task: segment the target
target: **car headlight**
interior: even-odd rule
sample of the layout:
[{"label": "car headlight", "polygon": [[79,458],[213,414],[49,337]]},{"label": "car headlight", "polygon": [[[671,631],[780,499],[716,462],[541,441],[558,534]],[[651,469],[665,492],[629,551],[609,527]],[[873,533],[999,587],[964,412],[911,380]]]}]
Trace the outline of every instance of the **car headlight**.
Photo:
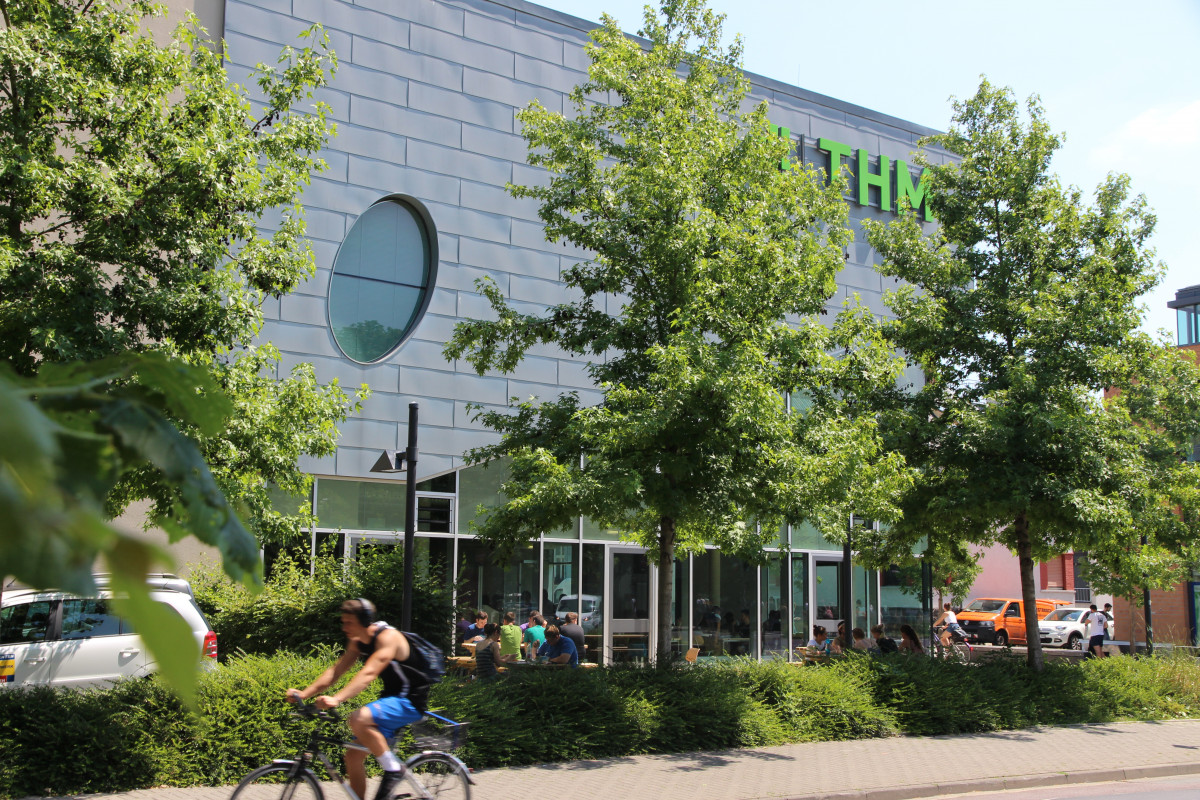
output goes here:
[{"label": "car headlight", "polygon": [[994,622],[990,621],[983,621],[979,623],[979,627],[986,628],[994,628]]},{"label": "car headlight", "polygon": [[1062,631],[1066,630],[1066,626],[1064,625],[1056,625],[1055,627],[1054,625],[1054,630],[1058,631]]}]

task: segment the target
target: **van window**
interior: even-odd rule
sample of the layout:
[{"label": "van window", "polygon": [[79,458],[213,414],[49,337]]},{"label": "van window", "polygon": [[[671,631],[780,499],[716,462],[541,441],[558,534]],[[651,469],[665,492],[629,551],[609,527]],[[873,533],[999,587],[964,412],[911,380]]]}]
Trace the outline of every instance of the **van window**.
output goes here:
[{"label": "van window", "polygon": [[8,644],[44,641],[47,637],[53,601],[38,601],[10,606],[0,611],[0,644]]},{"label": "van window", "polygon": [[975,612],[993,613],[997,612],[1004,608],[1006,601],[1002,600],[988,599],[978,599],[971,602],[965,610]]},{"label": "van window", "polygon": [[65,640],[80,639],[102,636],[118,635],[120,631],[120,619],[109,611],[106,600],[101,599],[67,599],[62,602],[63,616],[61,638]]},{"label": "van window", "polygon": [[1021,616],[1020,611],[1020,603],[1011,603],[1005,613],[1005,617],[1017,617]]}]

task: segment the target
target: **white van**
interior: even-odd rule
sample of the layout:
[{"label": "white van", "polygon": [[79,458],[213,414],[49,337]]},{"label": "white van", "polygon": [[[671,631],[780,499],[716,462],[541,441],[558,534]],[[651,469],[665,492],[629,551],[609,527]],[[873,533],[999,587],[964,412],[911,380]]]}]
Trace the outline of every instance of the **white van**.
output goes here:
[{"label": "white van", "polygon": [[[124,677],[143,677],[156,669],[141,640],[128,623],[110,610],[111,593],[103,589],[95,597],[83,598],[59,592],[9,589],[5,591],[0,606],[0,688],[40,685],[85,687],[99,685]],[[192,630],[202,654],[202,668],[211,668],[216,664],[217,650],[216,637],[193,598],[186,582],[171,574],[150,577],[151,597],[178,613]]]}]

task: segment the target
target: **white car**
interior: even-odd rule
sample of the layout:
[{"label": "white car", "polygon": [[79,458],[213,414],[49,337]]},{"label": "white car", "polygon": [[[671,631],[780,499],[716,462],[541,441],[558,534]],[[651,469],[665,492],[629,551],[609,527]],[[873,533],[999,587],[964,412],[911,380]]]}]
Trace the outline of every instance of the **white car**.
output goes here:
[{"label": "white car", "polygon": [[[1080,650],[1086,647],[1085,642],[1090,638],[1085,623],[1081,621],[1083,615],[1090,610],[1086,608],[1065,606],[1057,608],[1039,622],[1040,641],[1044,645]],[[1113,638],[1115,625],[1110,619],[1106,626],[1109,639]]]},{"label": "white car", "polygon": [[[45,685],[82,687],[99,685],[124,677],[141,677],[153,673],[155,666],[143,643],[128,622],[116,616],[109,607],[110,592],[102,588],[97,597],[82,598],[60,592],[6,589],[0,604],[0,688]],[[201,668],[211,668],[216,664],[217,650],[216,637],[193,598],[189,584],[173,575],[157,575],[148,577],[151,598],[172,609],[186,621],[202,651]],[[103,576],[97,576],[98,585],[104,586]]]},{"label": "white car", "polygon": [[601,610],[601,596],[588,594],[578,595],[562,595],[554,615],[559,619],[565,619],[567,611],[576,611],[579,615],[579,623],[585,632],[591,632],[600,627],[602,623]]}]

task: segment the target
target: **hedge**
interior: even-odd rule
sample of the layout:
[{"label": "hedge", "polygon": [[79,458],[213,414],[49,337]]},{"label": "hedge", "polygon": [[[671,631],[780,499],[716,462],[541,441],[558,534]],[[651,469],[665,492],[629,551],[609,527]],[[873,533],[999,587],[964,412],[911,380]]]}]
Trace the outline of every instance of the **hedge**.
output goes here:
[{"label": "hedge", "polygon": [[[999,659],[970,666],[899,655],[880,658],[860,657],[816,668],[773,662],[735,661],[712,666],[515,671],[495,682],[446,681],[434,688],[432,702],[451,716],[471,720],[470,736],[461,756],[475,768],[651,753],[672,753],[808,741],[870,738],[901,734],[942,734],[1017,728],[1029,725],[1162,719],[1200,715],[1200,666],[1191,657],[1111,658],[1077,664],[1050,662],[1042,673],[1032,673],[1017,659]],[[337,656],[331,647],[312,654],[238,655],[201,677],[197,713],[189,713],[156,679],[129,680],[106,689],[79,691],[46,688],[0,691],[0,797],[108,792],[160,786],[220,785],[236,782],[245,772],[272,759],[293,756],[307,736],[303,724],[289,716],[282,700],[286,687],[306,685]],[[369,702],[375,695],[366,692],[356,702]]]}]

